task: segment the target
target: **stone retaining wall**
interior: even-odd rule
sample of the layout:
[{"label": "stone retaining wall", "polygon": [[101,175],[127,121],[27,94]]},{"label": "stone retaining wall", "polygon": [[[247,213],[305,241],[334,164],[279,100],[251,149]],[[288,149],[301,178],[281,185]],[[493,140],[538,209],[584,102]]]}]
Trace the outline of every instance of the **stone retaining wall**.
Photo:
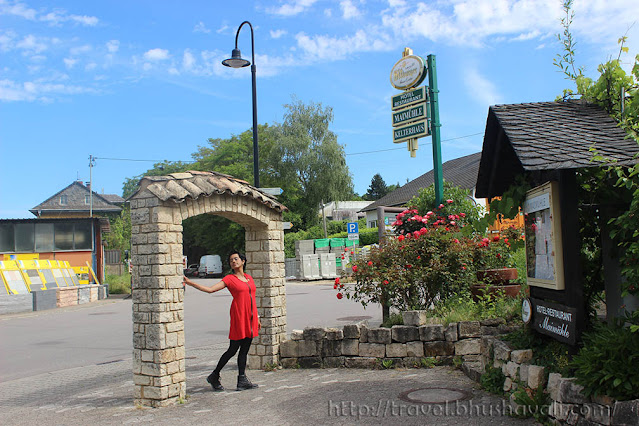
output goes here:
[{"label": "stone retaining wall", "polygon": [[420,365],[422,358],[431,357],[443,364],[451,364],[455,356],[466,362],[478,362],[481,354],[481,337],[506,333],[512,330],[503,319],[497,319],[452,323],[446,326],[440,324],[420,325],[426,318],[415,318],[411,325],[397,325],[390,328],[369,328],[365,322],[356,324],[346,325],[341,329],[335,328],[309,328],[293,331],[289,340],[282,342],[280,346],[280,357],[282,366],[290,368],[295,367],[307,368],[328,367],[373,368],[377,366],[384,360],[392,360],[395,367],[409,367]]},{"label": "stone retaining wall", "polygon": [[514,392],[521,387],[532,389],[537,389],[541,386],[549,394],[551,402],[547,409],[550,418],[557,423],[573,425],[639,425],[639,400],[619,402],[605,396],[590,398],[583,395],[583,387],[576,383],[576,378],[565,378],[556,372],[548,374],[544,367],[532,364],[533,351],[529,349],[521,350],[512,350],[509,345],[493,336],[486,336],[481,338],[481,356],[478,361],[465,363],[463,368],[468,376],[478,381],[485,370],[488,366],[500,368],[506,377],[503,390],[509,395],[511,405],[515,410],[518,406],[514,401]]}]

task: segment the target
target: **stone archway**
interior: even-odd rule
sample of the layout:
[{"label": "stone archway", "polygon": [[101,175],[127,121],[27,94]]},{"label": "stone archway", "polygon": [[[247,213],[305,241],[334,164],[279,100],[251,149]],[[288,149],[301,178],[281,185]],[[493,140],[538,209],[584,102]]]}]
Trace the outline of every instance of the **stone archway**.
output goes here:
[{"label": "stone archway", "polygon": [[274,199],[241,180],[220,173],[191,171],[163,176],[144,177],[134,195],[129,198],[131,205],[133,278],[132,283],[133,313],[133,368],[135,391],[135,402],[142,405],[158,407],[173,403],[186,396],[184,329],[182,241],[182,221],[190,217],[208,213],[223,216],[243,226],[245,230],[247,272],[253,276],[257,287],[256,302],[262,323],[262,329],[252,345],[248,361],[249,368],[260,368],[279,361],[279,343],[284,340],[286,331],[286,316],[282,214],[286,208]]}]

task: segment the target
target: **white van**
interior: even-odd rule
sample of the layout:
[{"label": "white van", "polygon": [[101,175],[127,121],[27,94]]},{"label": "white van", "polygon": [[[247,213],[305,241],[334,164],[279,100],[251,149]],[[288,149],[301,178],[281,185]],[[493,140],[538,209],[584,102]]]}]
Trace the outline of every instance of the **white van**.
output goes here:
[{"label": "white van", "polygon": [[198,277],[209,277],[213,276],[217,277],[221,277],[223,272],[221,259],[219,255],[206,255],[201,257],[198,270]]}]

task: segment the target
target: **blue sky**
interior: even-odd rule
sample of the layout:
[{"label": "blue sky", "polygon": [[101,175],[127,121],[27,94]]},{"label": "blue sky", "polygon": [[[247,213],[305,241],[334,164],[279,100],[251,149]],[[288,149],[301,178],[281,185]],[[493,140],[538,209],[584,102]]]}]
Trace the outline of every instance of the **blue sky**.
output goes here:
[{"label": "blue sky", "polygon": [[[433,168],[430,138],[421,139],[416,158],[410,158],[404,144],[392,144],[390,97],[399,92],[390,85],[388,73],[406,45],[422,56],[437,55],[443,161],[480,151],[489,105],[553,100],[569,84],[551,63],[560,49],[556,34],[560,32],[561,0],[453,0],[445,1],[303,0],[213,1],[118,0],[102,1],[56,0],[0,0],[0,218],[32,217],[28,210],[79,178],[89,181],[88,156],[98,157],[92,173],[95,191],[120,194],[124,179],[145,172],[154,162],[106,160],[110,158],[145,160],[191,160],[190,155],[209,138],[228,138],[252,127],[250,68],[236,70],[221,66],[220,61],[230,56],[239,23],[247,19],[254,25],[257,74],[258,122],[281,123],[285,105],[293,95],[305,102],[318,102],[334,108],[335,119],[332,128],[345,150],[357,193],[364,194],[374,174],[379,172],[388,184],[406,183]],[[622,57],[628,71],[639,46],[638,0],[575,0],[573,33],[577,41],[577,62],[586,67],[586,74],[595,77],[598,64],[618,54],[617,39],[628,32],[630,53]],[[244,26],[238,42],[244,57],[251,59],[250,30]]]}]

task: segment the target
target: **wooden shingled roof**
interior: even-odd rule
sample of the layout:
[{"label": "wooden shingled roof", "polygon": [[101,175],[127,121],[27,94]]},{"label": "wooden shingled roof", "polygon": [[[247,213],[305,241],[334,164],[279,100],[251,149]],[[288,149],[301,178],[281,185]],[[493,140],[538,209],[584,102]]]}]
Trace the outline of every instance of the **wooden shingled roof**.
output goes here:
[{"label": "wooden shingled roof", "polygon": [[201,196],[209,196],[215,194],[228,194],[251,198],[281,212],[288,209],[269,195],[250,185],[245,181],[232,176],[215,172],[193,171],[178,173],[173,173],[166,176],[145,176],[140,180],[138,190],[128,199],[132,199],[142,191],[147,190],[163,201],[172,200],[177,203],[182,202],[187,198],[196,199]]},{"label": "wooden shingled roof", "polygon": [[[448,161],[442,164],[442,170],[443,180],[461,188],[468,189],[472,191],[475,187],[481,154],[479,152]],[[362,212],[373,210],[380,206],[390,207],[397,206],[403,206],[415,196],[419,195],[419,190],[433,185],[434,181],[434,172],[431,170],[426,173],[398,188],[361,210]]]},{"label": "wooden shingled roof", "polygon": [[517,175],[530,171],[569,169],[588,167],[600,167],[606,163],[593,161],[595,152],[607,159],[615,161],[619,165],[631,165],[639,162],[639,144],[633,139],[603,110],[595,105],[586,103],[580,100],[572,100],[561,102],[546,102],[490,106],[489,109],[477,182],[476,197],[492,197],[501,195],[510,185]]}]

